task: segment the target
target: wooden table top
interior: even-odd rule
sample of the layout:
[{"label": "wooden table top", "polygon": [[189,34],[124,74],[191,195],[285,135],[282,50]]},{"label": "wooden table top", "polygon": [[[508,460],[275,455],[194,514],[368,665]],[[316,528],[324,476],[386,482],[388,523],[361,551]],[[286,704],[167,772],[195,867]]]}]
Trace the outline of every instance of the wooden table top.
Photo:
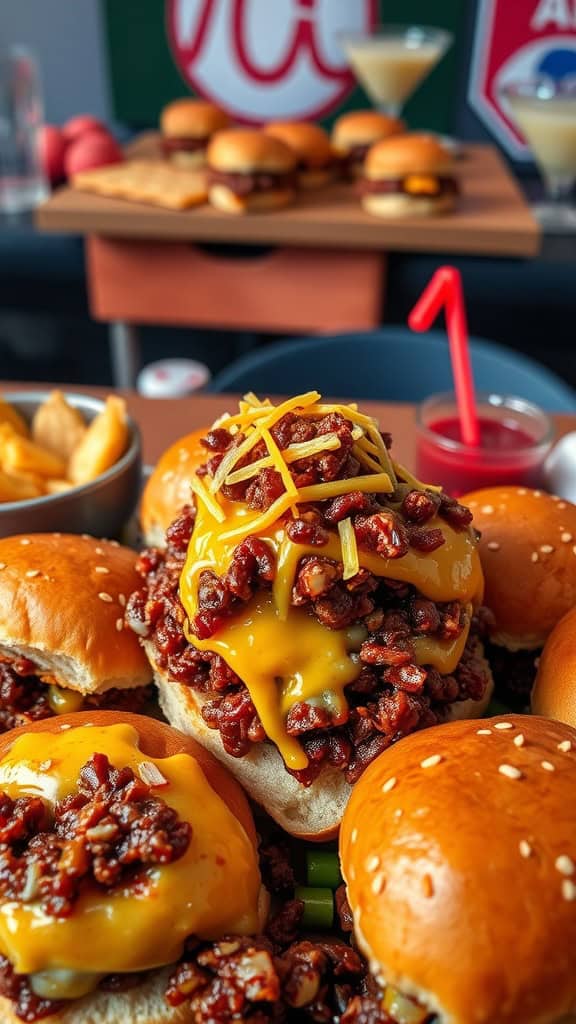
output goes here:
[{"label": "wooden table top", "polygon": [[[386,219],[370,216],[363,211],[350,185],[335,184],[320,190],[301,193],[294,207],[246,217],[229,216],[207,205],[184,211],[177,211],[85,193],[66,187],[58,190],[36,212],[36,224],[41,230],[121,238],[339,248],[384,251],[414,251],[475,254],[497,256],[534,256],[540,247],[540,230],[519,187],[496,148],[485,145],[469,145],[456,167],[462,193],[456,211],[448,216]],[[157,136],[144,136],[129,148],[130,155],[147,156],[157,148]]]},{"label": "wooden table top", "polygon": [[[210,425],[221,413],[235,410],[237,399],[232,395],[199,395],[183,399],[147,399],[131,391],[121,392],[126,398],[129,411],[140,427],[143,444],[143,461],[149,465],[154,465],[165,449],[180,437],[205,425]],[[369,401],[359,403],[362,411],[377,418],[383,430],[389,431],[393,437],[395,458],[410,468],[415,464],[415,406],[411,404]],[[49,390],[55,386],[69,392],[84,393],[105,397],[113,389],[60,384],[4,382],[0,381],[0,393],[29,390]],[[576,415],[561,414],[553,416],[557,438],[576,429]]]}]

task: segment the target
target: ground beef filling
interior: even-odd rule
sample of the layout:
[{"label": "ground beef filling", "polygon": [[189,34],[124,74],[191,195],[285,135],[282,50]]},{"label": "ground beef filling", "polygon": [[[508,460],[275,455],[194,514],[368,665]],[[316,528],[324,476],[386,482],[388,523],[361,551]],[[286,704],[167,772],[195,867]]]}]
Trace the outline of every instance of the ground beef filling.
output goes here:
[{"label": "ground beef filling", "polygon": [[[455,178],[450,177],[422,175],[409,175],[402,178],[394,179],[375,179],[361,178],[358,183],[358,190],[360,195],[388,195],[393,194],[406,195],[412,198],[431,197],[437,198],[443,196],[458,194],[458,184]],[[426,185],[422,184],[416,189],[412,183],[416,178],[426,179]]]},{"label": "ground beef filling", "polygon": [[284,173],[260,172],[243,173],[239,172],[227,172],[219,171],[213,168],[209,168],[208,180],[210,185],[223,185],[239,197],[246,197],[254,193],[263,193],[278,190],[292,189],[296,187],[297,179],[296,172],[292,171]]},{"label": "ground beef filling", "polygon": [[167,155],[177,152],[198,152],[204,150],[207,146],[210,140],[210,136],[200,137],[168,137],[164,136],[162,139],[162,150]]},{"label": "ground beef filling", "polygon": [[[342,447],[290,466],[298,487],[336,479],[350,479],[350,493],[302,510],[299,518],[285,521],[290,539],[316,547],[319,553],[301,558],[292,593],[292,605],[305,608],[330,630],[358,626],[358,678],[345,689],[349,707],[338,715],[306,703],[295,704],[287,718],[287,733],[299,738],[310,763],[304,771],[294,773],[301,783],[309,786],[325,764],[340,768],[352,784],[380,752],[403,735],[444,720],[451,705],[465,699],[481,700],[488,683],[488,672],[480,655],[480,623],[474,618],[463,657],[453,674],[443,677],[436,669],[415,663],[413,640],[418,636],[454,641],[468,625],[465,609],[456,601],[436,605],[407,584],[377,578],[363,568],[349,581],[342,580],[342,565],[322,556],[322,547],[342,519],[351,517],[358,545],[389,558],[401,558],[412,548],[422,552],[433,551],[445,542],[441,531],[428,525],[437,514],[456,529],[468,528],[472,514],[447,496],[402,485],[386,501],[354,490],[353,478],[362,470],[352,451],[351,424],[336,413],[314,422],[289,413],[273,429],[279,448],[324,432],[338,432]],[[185,613],[178,596],[179,583],[194,522],[194,510],[188,507],[167,531],[167,551],[143,551],[137,567],[146,584],[130,598],[126,619],[138,633],[151,641],[157,663],[170,679],[195,688],[207,696],[202,712],[208,726],[219,730],[225,751],[241,758],[266,737],[247,688],[220,655],[198,651],[184,636]],[[277,570],[268,544],[251,535],[238,544],[228,570],[222,578],[207,569],[199,578],[199,611],[190,627],[202,640],[211,637],[257,590],[269,588]],[[266,510],[283,492],[283,483],[275,469],[262,469],[254,479],[223,488],[226,498]],[[221,427],[206,438],[210,458],[203,472],[213,474],[233,439]],[[257,445],[250,459],[263,457]]]},{"label": "ground beef filling", "polygon": [[[0,733],[25,725],[37,720],[53,717],[56,713],[51,706],[49,684],[43,682],[39,675],[40,669],[28,658],[16,658],[12,660],[0,659]],[[139,713],[152,698],[152,686],[145,686],[127,690],[111,689],[102,694],[86,695],[83,700],[82,710],[123,710]]]}]

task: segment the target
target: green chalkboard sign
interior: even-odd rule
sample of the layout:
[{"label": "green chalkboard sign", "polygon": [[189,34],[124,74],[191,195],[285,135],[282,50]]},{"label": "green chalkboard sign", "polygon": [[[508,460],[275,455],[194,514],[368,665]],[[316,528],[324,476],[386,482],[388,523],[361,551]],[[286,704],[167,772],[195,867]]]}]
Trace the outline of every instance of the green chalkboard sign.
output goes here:
[{"label": "green chalkboard sign", "polygon": [[[275,116],[313,116],[329,124],[342,109],[369,106],[369,100],[335,58],[335,29],[341,26],[343,4],[324,0],[121,0],[101,0],[114,113],[116,118],[138,129],[155,125],[162,107],[173,98],[198,91],[222,102],[241,119],[265,120]],[[408,102],[404,115],[411,127],[450,132],[454,111],[458,50],[463,34],[464,0],[445,0],[432,6],[429,0],[350,0],[346,27],[365,28],[377,21],[434,25],[452,30],[456,43]],[[330,21],[339,18],[337,26]]]}]

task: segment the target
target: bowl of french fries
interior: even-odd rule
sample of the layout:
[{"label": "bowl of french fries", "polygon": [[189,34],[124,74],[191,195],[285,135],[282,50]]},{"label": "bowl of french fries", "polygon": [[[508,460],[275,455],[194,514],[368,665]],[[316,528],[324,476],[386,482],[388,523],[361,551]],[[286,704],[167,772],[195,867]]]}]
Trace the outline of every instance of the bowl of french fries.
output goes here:
[{"label": "bowl of french fries", "polygon": [[141,479],[141,453],[138,429],[127,413],[124,399],[114,394],[105,399],[53,391],[12,392],[0,398],[0,537],[23,532],[61,531],[114,537],[118,535],[134,510],[138,497]]}]

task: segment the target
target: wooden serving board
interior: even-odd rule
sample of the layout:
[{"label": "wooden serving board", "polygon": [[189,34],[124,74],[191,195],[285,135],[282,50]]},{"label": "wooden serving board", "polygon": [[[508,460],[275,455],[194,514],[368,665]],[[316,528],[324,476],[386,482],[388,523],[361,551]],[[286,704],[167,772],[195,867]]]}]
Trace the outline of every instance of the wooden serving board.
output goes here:
[{"label": "wooden serving board", "polygon": [[[540,240],[539,228],[516,182],[495,148],[483,145],[470,145],[456,165],[462,193],[457,210],[453,214],[429,218],[383,219],[370,216],[362,210],[351,185],[335,184],[320,190],[300,194],[295,205],[285,210],[245,216],[228,216],[207,205],[181,212],[84,193],[63,186],[37,210],[36,223],[40,230],[129,239],[224,243],[369,250],[382,252],[401,251],[529,257],[537,253]],[[128,150],[132,156],[149,156],[156,146],[155,136],[145,136]]]}]

